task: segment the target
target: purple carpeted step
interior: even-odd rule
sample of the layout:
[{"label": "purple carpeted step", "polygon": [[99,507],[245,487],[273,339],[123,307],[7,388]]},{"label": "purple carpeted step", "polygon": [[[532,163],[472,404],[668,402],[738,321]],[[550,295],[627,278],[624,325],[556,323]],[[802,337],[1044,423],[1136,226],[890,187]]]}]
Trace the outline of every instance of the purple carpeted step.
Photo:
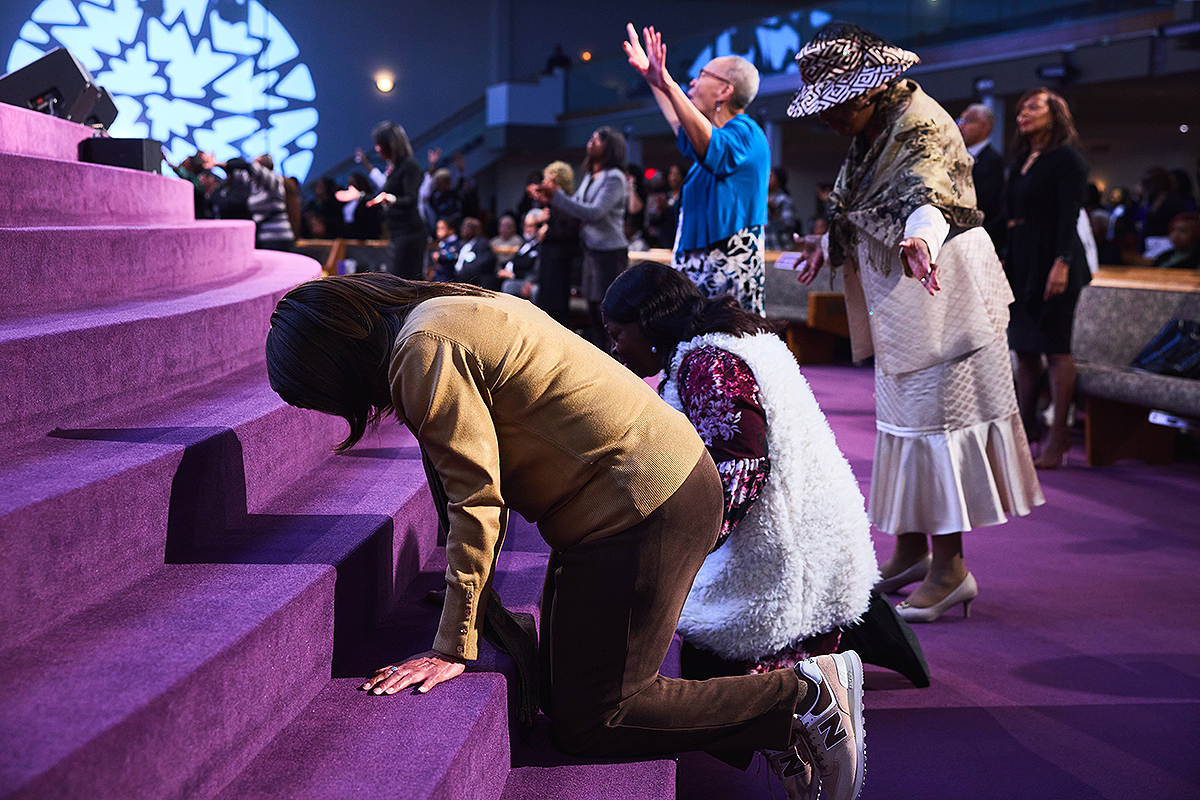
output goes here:
[{"label": "purple carpeted step", "polygon": [[547,554],[523,552],[502,552],[498,558],[496,575],[493,584],[504,604],[510,611],[530,613],[537,621],[548,559]]},{"label": "purple carpeted step", "polygon": [[420,696],[406,692],[384,697],[359,692],[360,678],[334,680],[273,740],[245,770],[218,795],[218,800],[375,800],[394,797],[409,800],[493,800],[500,797],[509,767],[509,745],[504,678],[496,673],[467,673]]},{"label": "purple carpeted step", "polygon": [[0,617],[0,640],[9,645],[47,629],[57,621],[158,568],[165,560],[196,560],[198,551],[221,549],[221,560],[263,558],[338,564],[370,538],[375,540],[358,584],[376,588],[369,599],[372,614],[386,612],[436,544],[436,524],[415,442],[404,427],[388,423],[349,453],[331,457],[330,448],[345,435],[344,421],[284,405],[255,367],[224,379],[88,428],[64,430],[20,451],[10,451],[0,470],[0,603],[9,612]]},{"label": "purple carpeted step", "polygon": [[157,174],[109,166],[0,152],[0,228],[19,227],[174,224],[190,223],[194,220],[193,187],[189,182],[170,178]]},{"label": "purple carpeted step", "polygon": [[148,397],[161,397],[202,385],[263,361],[263,348],[271,314],[278,299],[293,286],[320,273],[315,261],[296,255],[255,251],[256,271],[242,279],[204,291],[163,299],[123,303],[89,311],[33,315],[0,321],[0,374],[5,375],[3,404],[0,417],[10,447],[34,440],[58,428],[80,428],[142,402]]},{"label": "purple carpeted step", "polygon": [[673,759],[658,759],[640,762],[597,764],[573,764],[550,767],[528,766],[511,768],[500,800],[542,800],[549,797],[558,800],[675,800],[676,764]]},{"label": "purple carpeted step", "polygon": [[106,602],[77,614],[52,631],[0,654],[0,742],[0,798],[155,798],[208,796],[232,779],[328,682],[333,622],[334,569],[327,565],[168,565]]},{"label": "purple carpeted step", "polygon": [[46,114],[11,105],[0,103],[0,153],[20,154],[69,161],[78,161],[78,142],[96,135],[96,131],[88,126],[59,119]]},{"label": "purple carpeted step", "polygon": [[[350,450],[328,458],[261,507],[260,514],[305,517],[333,515],[361,515],[390,518],[391,524],[372,555],[370,580],[378,580],[378,595],[372,607],[373,623],[388,615],[437,548],[437,515],[429,492],[417,442],[408,429],[389,418]],[[264,457],[284,455],[276,449],[283,438],[270,443],[260,439]],[[346,427],[342,420],[335,420],[338,436],[322,439],[326,450],[342,438]],[[314,412],[300,412],[308,424],[332,419]],[[303,559],[326,558],[316,546],[304,550]]]},{"label": "purple carpeted step", "polygon": [[519,515],[514,513],[510,516],[510,520],[503,547],[505,552],[517,551],[549,554],[551,549],[538,532],[536,525],[525,520]]},{"label": "purple carpeted step", "polygon": [[581,759],[557,751],[550,742],[548,719],[539,715],[531,731],[514,738],[512,748],[512,766],[501,800],[539,800],[544,797],[559,800],[673,800],[675,795],[676,765],[674,758],[664,757],[640,760],[624,759]]},{"label": "purple carpeted step", "polygon": [[5,292],[0,297],[0,319],[49,308],[61,312],[150,297],[194,291],[255,272],[254,224],[245,220],[190,222],[172,225],[103,226],[40,228],[0,228],[0,251],[16,268],[8,275]]}]

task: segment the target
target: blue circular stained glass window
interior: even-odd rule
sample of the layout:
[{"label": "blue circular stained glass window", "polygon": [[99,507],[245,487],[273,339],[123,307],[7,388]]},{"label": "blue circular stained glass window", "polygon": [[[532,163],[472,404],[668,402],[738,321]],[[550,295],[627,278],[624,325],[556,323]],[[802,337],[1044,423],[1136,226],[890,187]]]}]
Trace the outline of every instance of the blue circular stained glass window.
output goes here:
[{"label": "blue circular stained glass window", "polygon": [[43,0],[34,10],[10,50],[6,71],[17,70],[59,45],[68,49],[113,96],[119,115],[109,131],[113,136],[156,139],[164,143],[165,152],[175,164],[198,150],[213,153],[218,161],[270,153],[279,172],[303,181],[311,168],[317,137],[316,91],[309,68],[300,61],[300,49],[280,21],[256,0]]}]

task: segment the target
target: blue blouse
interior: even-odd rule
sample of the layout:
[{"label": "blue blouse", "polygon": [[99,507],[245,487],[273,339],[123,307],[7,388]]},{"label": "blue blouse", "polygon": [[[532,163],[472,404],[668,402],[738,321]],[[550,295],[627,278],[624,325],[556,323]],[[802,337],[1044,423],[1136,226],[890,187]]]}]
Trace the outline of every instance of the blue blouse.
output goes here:
[{"label": "blue blouse", "polygon": [[685,177],[681,192],[681,230],[675,246],[677,250],[702,249],[728,238],[741,229],[767,223],[767,189],[770,166],[769,146],[763,130],[747,114],[737,114],[721,128],[713,127],[711,139],[703,160],[698,157],[682,127],[677,132],[677,143],[681,153],[695,160]]}]

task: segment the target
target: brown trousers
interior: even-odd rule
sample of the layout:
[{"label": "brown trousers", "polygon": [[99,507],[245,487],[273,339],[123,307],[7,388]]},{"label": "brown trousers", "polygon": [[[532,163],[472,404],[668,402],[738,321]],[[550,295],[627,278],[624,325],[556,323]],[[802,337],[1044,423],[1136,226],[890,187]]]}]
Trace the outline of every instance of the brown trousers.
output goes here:
[{"label": "brown trousers", "polygon": [[658,674],[695,575],[715,543],[722,517],[722,484],[707,452],[672,497],[638,525],[612,536],[580,543],[550,556],[541,611],[542,694],[557,746],[568,752],[595,757],[657,755],[705,749],[730,763],[745,767],[754,749],[784,749],[789,742],[792,718],[802,688],[793,670],[695,681],[666,678]]}]

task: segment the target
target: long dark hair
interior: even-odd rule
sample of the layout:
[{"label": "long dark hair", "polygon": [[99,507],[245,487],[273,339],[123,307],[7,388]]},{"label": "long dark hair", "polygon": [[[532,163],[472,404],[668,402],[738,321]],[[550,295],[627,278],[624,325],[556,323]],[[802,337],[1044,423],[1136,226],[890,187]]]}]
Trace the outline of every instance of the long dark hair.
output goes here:
[{"label": "long dark hair", "polygon": [[621,273],[610,286],[601,304],[601,311],[604,317],[621,324],[637,323],[642,333],[651,344],[667,352],[672,351],[680,343],[707,333],[724,333],[740,336],[766,332],[776,334],[779,328],[776,324],[742,308],[732,296],[726,295],[712,299],[704,297],[691,281],[675,269],[651,261],[640,261]]},{"label": "long dark hair", "polygon": [[[1080,141],[1074,125],[1073,117],[1064,98],[1045,87],[1039,87],[1028,91],[1020,97],[1016,105],[1018,113],[1028,99],[1039,94],[1045,94],[1052,121],[1050,136],[1044,152],[1052,151],[1065,144],[1076,148],[1080,148]],[[1029,155],[1031,148],[1028,138],[1016,127],[1014,135],[1014,147],[1019,163]]]},{"label": "long dark hair", "polygon": [[394,408],[387,379],[393,344],[404,320],[414,307],[425,300],[447,296],[487,296],[484,290],[465,284],[410,281],[385,273],[320,278],[295,287],[281,299],[271,317],[266,346],[266,364],[271,387],[287,404],[342,417],[350,425],[350,435],[335,448],[339,453],[354,445],[372,425]]},{"label": "long dark hair", "polygon": [[[600,138],[603,148],[603,154],[600,161],[601,168],[605,170],[614,168],[624,171],[626,160],[626,141],[622,133],[610,126],[603,126],[594,131]],[[593,161],[586,154],[581,169],[585,175],[591,173],[593,168]]]},{"label": "long dark hair", "polygon": [[396,165],[413,157],[413,150],[409,139],[403,127],[395,122],[385,121],[377,124],[372,132],[374,143],[379,146],[380,156]]}]

